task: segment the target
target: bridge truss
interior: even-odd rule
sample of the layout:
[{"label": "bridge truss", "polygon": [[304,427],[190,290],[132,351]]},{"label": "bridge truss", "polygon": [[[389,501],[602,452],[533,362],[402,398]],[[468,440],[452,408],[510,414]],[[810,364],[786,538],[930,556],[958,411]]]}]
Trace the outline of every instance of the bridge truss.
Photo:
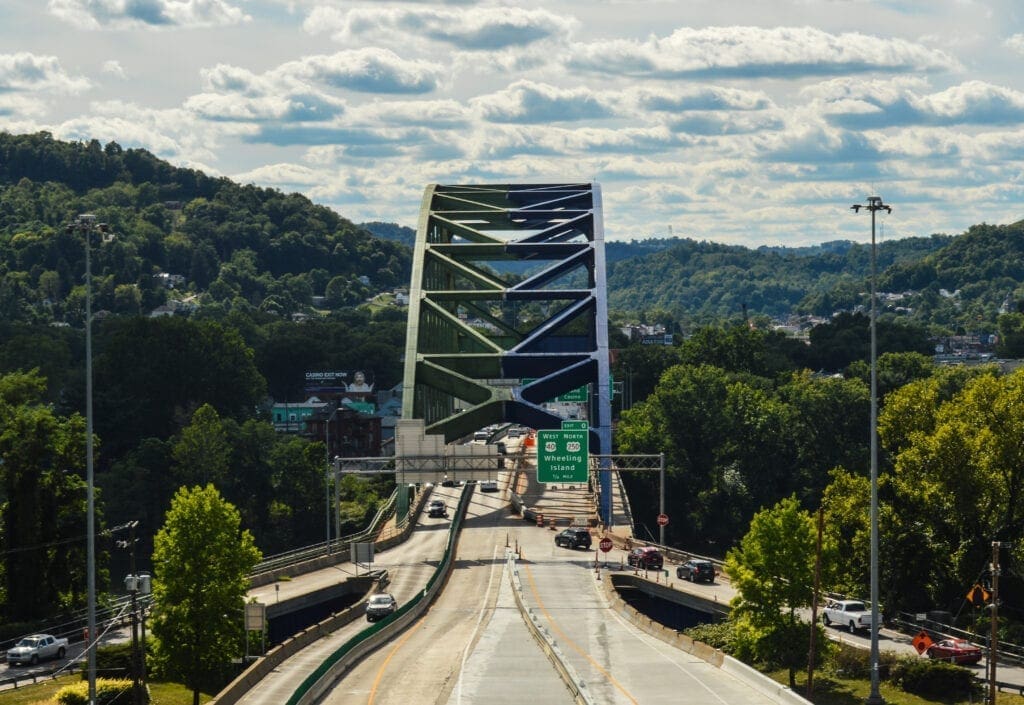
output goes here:
[{"label": "bridge truss", "polygon": [[[426,434],[440,434],[448,444],[492,423],[512,422],[538,429],[559,428],[562,418],[544,404],[586,388],[592,454],[611,453],[611,420],[605,267],[601,191],[596,183],[431,185],[426,188],[421,207],[414,253],[404,374],[403,419],[423,419]],[[610,482],[607,469],[601,473],[602,489]]]}]

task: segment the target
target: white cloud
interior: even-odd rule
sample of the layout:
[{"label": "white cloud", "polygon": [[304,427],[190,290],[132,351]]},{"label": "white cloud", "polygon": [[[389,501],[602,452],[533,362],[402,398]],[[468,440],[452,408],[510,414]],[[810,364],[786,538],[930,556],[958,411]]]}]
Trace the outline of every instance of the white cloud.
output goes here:
[{"label": "white cloud", "polygon": [[761,110],[772,107],[773,103],[765,91],[737,89],[714,86],[683,85],[673,90],[662,88],[642,88],[637,91],[635,99],[641,109],[674,112],[689,111],[728,110]]},{"label": "white cloud", "polygon": [[1024,123],[1024,92],[1019,91],[981,81],[969,81],[937,92],[927,93],[921,90],[926,85],[913,81],[890,84],[875,90],[861,82],[845,80],[833,82],[829,87],[823,111],[832,123],[851,129],[879,129],[898,126],[923,125],[988,125]]},{"label": "white cloud", "polygon": [[570,18],[563,17],[542,9],[531,10],[514,7],[476,7],[459,11],[436,8],[380,7],[374,6],[344,10],[333,7],[317,7],[312,11],[304,24],[306,31],[313,33],[329,33],[337,41],[346,43],[367,37],[395,39],[395,35],[421,37],[451,45],[464,50],[494,51],[507,48],[524,46],[553,37],[562,37],[568,34],[576,23]]},{"label": "white cloud", "polygon": [[331,55],[308,56],[282,65],[272,73],[274,77],[311,81],[335,88],[367,93],[426,93],[437,89],[444,74],[444,67],[440,64],[423,60],[403,59],[391,50],[382,48],[365,48],[342,51]]},{"label": "white cloud", "polygon": [[643,41],[623,39],[575,45],[568,61],[570,67],[581,71],[665,79],[706,77],[757,78],[791,78],[868,72],[933,71],[953,71],[962,68],[953,56],[902,39],[874,37],[858,33],[833,34],[811,27],[718,27],[696,28],[683,27],[664,38],[653,37]]},{"label": "white cloud", "polygon": [[46,102],[34,97],[22,94],[0,92],[0,118],[8,118],[16,116],[37,119],[45,116],[47,108]]},{"label": "white cloud", "polygon": [[0,92],[13,91],[51,91],[59,93],[74,94],[84,91],[90,87],[90,82],[84,78],[70,76],[62,67],[57,57],[32,54],[27,52],[21,52],[14,54],[0,54]]},{"label": "white cloud", "polygon": [[232,25],[250,21],[251,17],[237,6],[223,0],[48,0],[48,10],[52,15],[81,29],[120,29],[190,27],[214,27]]},{"label": "white cloud", "polygon": [[497,122],[536,123],[554,123],[607,118],[615,115],[617,111],[616,103],[621,102],[618,93],[598,93],[588,88],[560,89],[550,85],[521,79],[499,92],[474,98],[470,102],[486,120]]},{"label": "white cloud", "polygon": [[233,174],[230,178],[241,183],[255,183],[287,190],[293,190],[298,187],[308,187],[317,185],[324,180],[324,172],[300,165],[285,163],[269,164],[244,172]]},{"label": "white cloud", "polygon": [[1016,53],[1024,55],[1024,33],[1017,33],[1008,38],[1004,42],[1005,45]]},{"label": "white cloud", "polygon": [[217,160],[217,151],[221,146],[221,139],[227,135],[244,135],[247,128],[207,125],[197,120],[185,110],[157,110],[119,100],[91,104],[91,114],[87,117],[80,117],[65,121],[54,127],[53,132],[60,139],[80,140],[97,139],[103,143],[114,141],[124,147],[142,147],[173,163],[203,170],[215,176],[221,172],[213,165]]},{"label": "white cloud", "polygon": [[123,79],[128,78],[123,67],[119,61],[115,60],[109,60],[104,62],[102,68],[102,72],[116,78]]}]

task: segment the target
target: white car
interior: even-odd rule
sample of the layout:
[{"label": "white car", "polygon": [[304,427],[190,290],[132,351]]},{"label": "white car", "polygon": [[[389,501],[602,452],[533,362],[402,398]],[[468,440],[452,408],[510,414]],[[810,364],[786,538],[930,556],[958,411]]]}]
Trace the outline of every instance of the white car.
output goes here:
[{"label": "white car", "polygon": [[498,492],[499,490],[497,481],[491,480],[486,481],[480,481],[480,492]]}]

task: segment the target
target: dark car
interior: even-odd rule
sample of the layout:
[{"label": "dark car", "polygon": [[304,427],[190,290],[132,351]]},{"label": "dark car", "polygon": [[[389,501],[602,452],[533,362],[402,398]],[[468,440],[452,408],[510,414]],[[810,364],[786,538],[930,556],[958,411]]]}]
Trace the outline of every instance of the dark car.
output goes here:
[{"label": "dark car", "polygon": [[684,579],[694,582],[702,581],[710,583],[714,582],[716,572],[713,563],[707,560],[690,560],[676,567],[676,576],[680,579]]},{"label": "dark car", "polygon": [[959,639],[945,639],[931,645],[926,652],[927,656],[932,659],[945,661],[958,664],[977,664],[982,658],[982,650],[969,642]]},{"label": "dark car", "polygon": [[447,517],[447,508],[445,502],[439,499],[430,500],[428,507],[428,517]]},{"label": "dark car", "polygon": [[589,550],[591,548],[592,540],[589,530],[584,528],[569,528],[562,531],[555,536],[555,545],[560,547],[573,548],[573,549],[582,548]]},{"label": "dark car", "polygon": [[629,565],[644,569],[662,570],[663,564],[663,555],[654,547],[638,547],[631,550],[628,556],[628,561]]}]

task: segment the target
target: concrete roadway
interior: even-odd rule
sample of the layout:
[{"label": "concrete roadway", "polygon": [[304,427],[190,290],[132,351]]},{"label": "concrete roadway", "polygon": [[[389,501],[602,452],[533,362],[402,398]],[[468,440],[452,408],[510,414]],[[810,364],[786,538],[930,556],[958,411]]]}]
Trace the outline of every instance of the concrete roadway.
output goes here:
[{"label": "concrete roadway", "polygon": [[[449,519],[427,517],[425,508],[418,520],[418,527],[408,540],[389,550],[376,554],[373,569],[387,568],[391,582],[387,589],[402,605],[424,587],[443,555],[448,533]],[[363,619],[357,619],[325,638],[319,640],[284,663],[239,701],[242,705],[278,705],[287,701],[299,684],[339,647],[366,627],[368,623]],[[279,597],[285,599],[336,583],[358,572],[352,564],[345,563],[277,583],[279,590],[273,584],[250,591],[249,596],[270,604]],[[445,499],[450,511],[457,503],[461,488],[435,488],[431,497]]]},{"label": "concrete roadway", "polygon": [[521,704],[527,701],[556,705],[574,702],[567,688],[530,634],[513,602],[502,559],[507,546],[519,549],[522,559],[517,566],[527,602],[585,684],[594,703],[677,703],[682,692],[696,705],[732,703],[759,705],[777,702],[725,672],[637,630],[613,613],[594,570],[595,551],[577,551],[554,547],[554,531],[529,524],[509,512],[507,501],[476,493],[457,549],[457,567],[438,600],[418,624],[361,662],[340,681],[323,701],[330,705],[406,705],[411,702],[456,705],[471,703]]}]

